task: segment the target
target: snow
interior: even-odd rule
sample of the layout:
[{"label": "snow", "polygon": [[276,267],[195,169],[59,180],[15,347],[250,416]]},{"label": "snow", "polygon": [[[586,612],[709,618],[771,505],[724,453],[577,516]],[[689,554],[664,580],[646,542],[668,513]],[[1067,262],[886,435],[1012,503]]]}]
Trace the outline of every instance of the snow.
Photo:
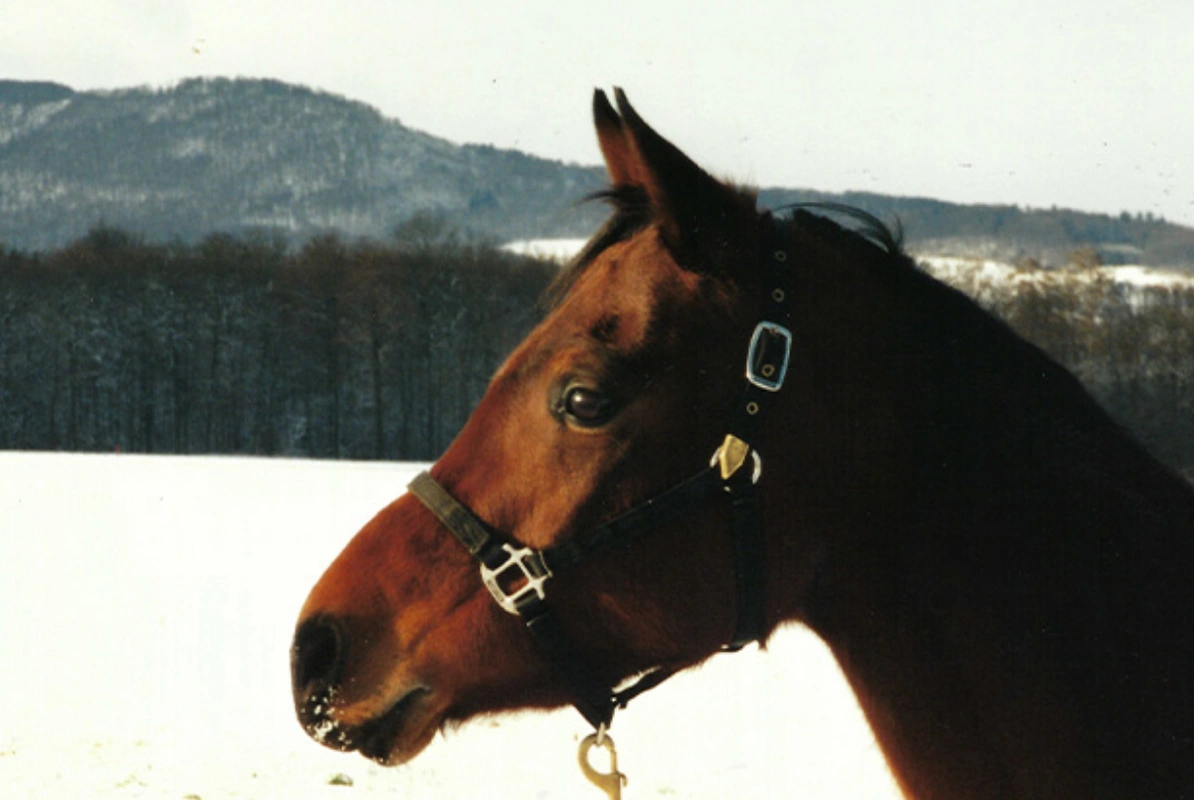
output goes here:
[{"label": "snow", "polygon": [[1102,266],[1081,270],[1022,269],[1007,263],[986,259],[939,256],[922,256],[917,259],[937,278],[950,283],[965,279],[975,283],[1013,286],[1023,283],[1062,279],[1069,281],[1092,280],[1096,277],[1103,277],[1114,283],[1135,289],[1162,288],[1186,289],[1194,288],[1194,273],[1137,265]]},{"label": "snow", "polygon": [[4,145],[11,141],[43,126],[54,116],[66,108],[71,102],[71,98],[65,98],[57,101],[27,104],[23,103],[9,104],[0,104],[0,145]]},{"label": "snow", "polygon": [[1102,267],[1096,270],[1115,282],[1142,288],[1146,287],[1184,289],[1194,288],[1194,274],[1171,270],[1160,269],[1137,265],[1126,265],[1122,266]]},{"label": "snow", "polygon": [[969,277],[978,282],[1000,284],[1012,281],[1017,271],[1013,265],[988,259],[975,259],[960,257],[936,256],[922,256],[917,259],[922,265],[927,267],[929,272],[940,280],[952,283],[964,276]]},{"label": "snow", "polygon": [[[295,617],[307,591],[351,535],[404,487],[419,465],[252,459],[0,453],[0,635],[4,656],[0,673],[0,796],[16,798],[337,798],[601,798],[577,769],[576,748],[587,727],[572,709],[476,720],[438,739],[408,766],[386,770],[354,754],[335,753],[306,738],[294,718],[289,692],[288,648]],[[769,651],[718,656],[700,670],[677,677],[620,712],[613,729],[628,799],[790,796],[816,798],[899,797],[857,706],[823,645],[795,626],[778,634]]]},{"label": "snow", "polygon": [[588,241],[584,239],[576,239],[564,238],[562,239],[538,239],[516,240],[503,245],[502,249],[520,255],[526,255],[542,259],[565,263],[577,255]]}]

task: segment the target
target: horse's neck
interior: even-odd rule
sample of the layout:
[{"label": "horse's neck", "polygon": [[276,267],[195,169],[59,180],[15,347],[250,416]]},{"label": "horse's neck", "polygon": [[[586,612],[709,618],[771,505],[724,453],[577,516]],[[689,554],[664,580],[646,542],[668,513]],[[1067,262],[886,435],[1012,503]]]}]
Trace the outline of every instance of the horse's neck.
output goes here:
[{"label": "horse's neck", "polygon": [[[1194,494],[1130,442],[1085,394],[1072,376],[971,309],[971,323],[956,341],[913,358],[926,343],[915,336],[836,341],[805,367],[821,393],[813,403],[796,393],[779,415],[775,440],[790,443],[765,480],[787,487],[768,514],[775,578],[786,615],[804,621],[827,641],[852,684],[896,775],[914,799],[1174,797],[1194,785],[1194,692],[1187,692],[1194,654]],[[947,293],[944,310],[965,302]]]},{"label": "horse's neck", "polygon": [[[916,515],[895,516],[854,537],[854,545],[827,555],[802,614],[806,622],[826,640],[846,674],[894,771],[909,797],[981,800],[1013,797],[1106,798],[1181,796],[1164,792],[1194,778],[1190,699],[1173,687],[1185,684],[1193,657],[1194,593],[1184,572],[1192,563],[1189,543],[1194,536],[1194,495],[1165,485],[1159,473],[1135,487],[1106,486],[1106,497],[1088,486],[1077,500],[1086,509],[1049,505],[1024,511],[1026,531],[1007,531],[1019,511],[997,519],[925,529]],[[1152,629],[1159,607],[1165,609],[1167,635]],[[1122,476],[1148,468],[1144,462],[1118,471]],[[1141,505],[1151,505],[1155,527],[1149,527]],[[1146,498],[1143,483],[1162,486]],[[1165,521],[1155,511],[1164,505],[1172,513]],[[958,501],[942,495],[939,506]]]},{"label": "horse's neck", "polygon": [[908,796],[916,799],[989,800],[1034,796],[1023,789],[1050,783],[1060,789],[1068,779],[1077,782],[1054,797],[1094,798],[1099,796],[1086,781],[1077,753],[1058,752],[1073,740],[1070,720],[1056,704],[1049,685],[1001,672],[1000,643],[983,636],[988,623],[980,608],[953,605],[947,598],[886,596],[863,591],[843,591],[828,602],[836,606],[812,623],[829,644],[850,683],[894,773]]}]

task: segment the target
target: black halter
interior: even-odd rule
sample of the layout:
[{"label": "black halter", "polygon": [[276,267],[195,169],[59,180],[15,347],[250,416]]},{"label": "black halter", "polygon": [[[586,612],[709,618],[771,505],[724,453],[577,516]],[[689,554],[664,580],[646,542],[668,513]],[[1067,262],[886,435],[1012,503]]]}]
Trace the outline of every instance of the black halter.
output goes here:
[{"label": "black halter", "polygon": [[[773,246],[766,260],[767,278],[763,317],[754,330],[748,350],[744,386],[727,434],[708,467],[681,483],[610,520],[549,548],[538,550],[506,542],[424,471],[411,482],[408,489],[445,525],[480,563],[481,579],[501,608],[521,618],[546,657],[572,690],[574,706],[596,729],[608,728],[616,707],[625,707],[629,700],[668,678],[676,670],[662,665],[646,672],[628,688],[618,691],[597,678],[561,627],[547,599],[547,586],[552,578],[605,549],[626,544],[655,527],[705,504],[717,495],[729,497],[735,542],[737,611],[736,630],[726,649],[737,650],[765,634],[764,595],[765,557],[757,485],[763,467],[754,444],[768,400],[784,385],[792,343],[787,303],[788,251],[782,246]],[[749,457],[751,469],[744,468]]]}]

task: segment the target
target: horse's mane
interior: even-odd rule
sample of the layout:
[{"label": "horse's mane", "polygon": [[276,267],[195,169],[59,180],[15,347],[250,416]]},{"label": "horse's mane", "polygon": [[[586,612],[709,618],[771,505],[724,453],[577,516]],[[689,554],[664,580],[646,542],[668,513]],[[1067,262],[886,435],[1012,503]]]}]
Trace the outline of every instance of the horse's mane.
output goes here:
[{"label": "horse's mane", "polygon": [[[863,209],[835,202],[809,202],[782,206],[771,211],[778,223],[837,252],[866,269],[880,285],[892,292],[906,311],[902,314],[905,342],[910,348],[910,358],[929,366],[930,378],[942,376],[942,368],[956,367],[966,372],[977,353],[997,371],[1032,369],[1037,374],[1057,374],[1070,393],[1086,397],[1079,384],[1042,351],[1016,336],[1007,325],[957,290],[930,277],[903,249],[903,231],[898,219],[891,227]],[[613,213],[597,233],[561,272],[546,292],[549,305],[558,303],[590,265],[609,247],[636,234],[651,223],[651,203],[642,187],[619,186],[596,193],[585,199],[609,203]]]},{"label": "horse's mane", "polygon": [[580,202],[601,201],[611,205],[613,213],[579,253],[569,262],[547,289],[545,298],[547,307],[553,307],[559,303],[579,278],[601,253],[613,245],[630,237],[650,223],[651,215],[650,201],[645,190],[636,186],[617,186],[591,194]]},{"label": "horse's mane", "polygon": [[[826,201],[811,201],[784,205],[772,210],[772,213],[780,213],[788,211],[805,212],[803,216],[819,220],[822,229],[827,230],[830,224],[842,236],[860,238],[870,243],[889,256],[903,256],[903,229],[898,217],[894,222],[894,227],[890,227],[872,214],[860,208],[846,204]],[[852,224],[849,228],[834,222],[832,216],[844,217]]]},{"label": "horse's mane", "polygon": [[[935,546],[970,552],[980,562],[993,564],[1013,553],[1032,550],[1039,565],[1048,561],[1057,574],[1099,573],[1101,560],[1137,546],[1143,538],[1169,547],[1178,570],[1194,564],[1188,528],[1194,517],[1194,490],[1176,471],[1154,458],[1099,403],[1074,375],[1041,348],[1017,335],[1008,324],[957,289],[933,278],[899,248],[899,237],[871,215],[851,208],[832,208],[862,228],[847,229],[832,219],[797,208],[790,225],[864,269],[886,295],[890,314],[880,335],[891,344],[889,368],[901,374],[909,394],[876,398],[877,403],[905,402],[913,412],[900,418],[913,443],[910,486],[934,500],[918,523],[944,532],[934,538]],[[854,319],[858,336],[869,338],[877,332]],[[1052,532],[1040,541],[1040,527],[1023,521],[1034,516]],[[976,518],[998,525],[981,535],[975,528]],[[1101,541],[1087,542],[1082,531],[1100,531]],[[943,499],[960,493],[962,502]],[[1055,497],[1079,498],[1068,504]]]},{"label": "horse's mane", "polygon": [[[1099,483],[1131,495],[1135,491],[1127,488],[1139,474],[1169,474],[1158,483],[1173,488],[1176,472],[1153,459],[1118,422],[1113,419],[1074,375],[1041,348],[1017,335],[1006,322],[957,289],[933,278],[902,250],[902,229],[890,229],[867,211],[831,202],[794,205],[790,224],[862,264],[900,307],[899,329],[886,332],[901,339],[900,368],[909,371],[932,399],[935,423],[950,431],[952,435],[925,437],[945,449],[922,454],[928,460],[957,465],[982,463],[982,455],[1015,439],[1038,455],[1051,452],[1049,479],[1057,482]],[[848,227],[816,211],[828,213],[852,223]],[[1189,495],[1188,486],[1177,489]]]},{"label": "horse's mane", "polygon": [[[603,201],[612,207],[613,213],[579,253],[570,261],[551,284],[546,293],[546,304],[552,308],[565,296],[578,279],[600,254],[611,246],[630,237],[651,222],[651,208],[649,198],[640,186],[617,186],[588,195],[581,202]],[[774,209],[773,213],[793,211],[792,222],[802,216],[823,232],[845,238],[857,244],[869,244],[889,256],[907,261],[902,248],[903,230],[897,218],[893,229],[868,212],[850,205],[830,202],[807,202],[787,205]],[[851,224],[848,228],[836,222],[830,215],[848,219]]]},{"label": "horse's mane", "polygon": [[[902,339],[904,367],[917,373],[920,385],[931,386],[940,420],[958,432],[990,430],[1005,425],[1033,424],[1041,437],[1066,439],[1071,456],[1087,463],[1074,465],[1076,472],[1088,472],[1096,461],[1106,462],[1108,450],[1120,453],[1135,450],[1131,436],[1112,420],[1074,376],[1038,347],[1016,335],[1004,321],[984,309],[960,291],[929,276],[903,249],[903,232],[898,220],[891,226],[858,207],[829,202],[809,202],[774,208],[778,221],[861,264],[902,308],[900,330],[890,332]],[[648,195],[640,187],[616,187],[588,197],[611,204],[614,213],[549,287],[547,298],[554,306],[604,250],[644,229],[652,220]],[[990,379],[995,391],[1013,406],[1000,409],[974,378]],[[1036,419],[1014,421],[1017,414],[1026,414]]]}]

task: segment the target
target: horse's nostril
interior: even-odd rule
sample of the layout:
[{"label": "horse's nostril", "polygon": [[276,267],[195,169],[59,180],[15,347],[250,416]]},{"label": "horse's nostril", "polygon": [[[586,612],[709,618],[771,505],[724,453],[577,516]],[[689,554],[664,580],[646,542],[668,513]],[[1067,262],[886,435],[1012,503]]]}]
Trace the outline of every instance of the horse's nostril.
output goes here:
[{"label": "horse's nostril", "polygon": [[343,631],[341,626],[333,617],[321,616],[306,620],[296,631],[291,654],[293,686],[297,690],[309,689],[316,685],[331,687],[337,683],[342,662]]}]

